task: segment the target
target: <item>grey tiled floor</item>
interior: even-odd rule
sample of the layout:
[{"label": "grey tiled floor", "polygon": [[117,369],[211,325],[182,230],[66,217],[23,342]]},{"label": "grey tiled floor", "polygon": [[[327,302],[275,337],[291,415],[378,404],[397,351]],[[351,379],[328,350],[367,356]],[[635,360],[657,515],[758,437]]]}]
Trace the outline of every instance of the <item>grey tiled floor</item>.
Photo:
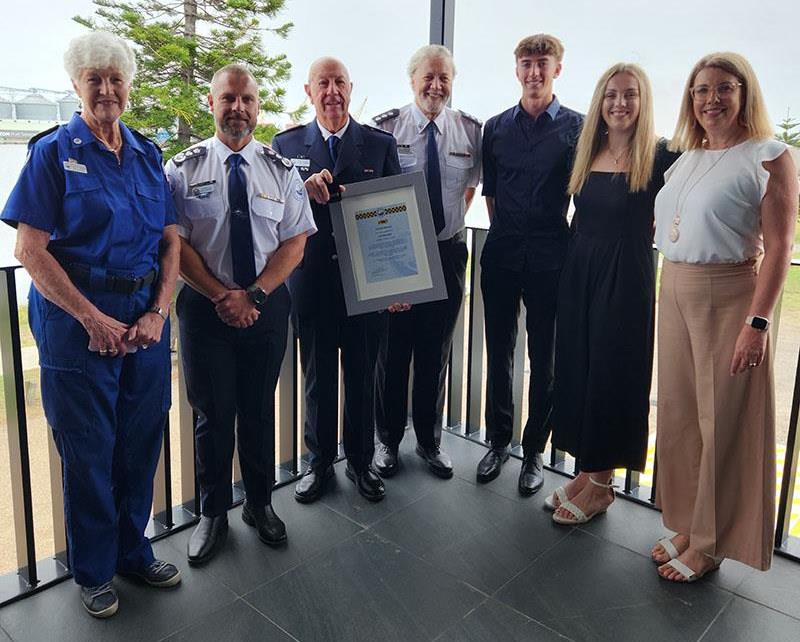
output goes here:
[{"label": "grey tiled floor", "polygon": [[231,531],[224,551],[203,568],[191,568],[184,562],[188,530],[155,544],[157,554],[180,565],[184,581],[178,589],[158,592],[116,578],[121,603],[118,615],[107,621],[95,621],[80,608],[76,587],[68,581],[0,610],[0,642],[123,640],[215,641],[288,640],[315,641],[510,640],[664,640],[743,641],[800,640],[800,565],[777,558],[770,573],[758,573],[734,562],[726,562],[718,573],[695,585],[674,585],[659,579],[646,553],[663,531],[658,513],[619,499],[608,514],[581,528],[557,527],[541,507],[543,495],[564,480],[549,474],[545,491],[533,498],[520,498],[515,489],[518,462],[510,461],[499,478],[485,487],[474,483],[475,464],[484,452],[481,446],[447,434],[442,447],[455,459],[456,477],[446,481],[431,476],[413,453],[414,435],[407,434],[403,447],[403,469],[387,483],[387,499],[376,506],[360,498],[338,464],[336,482],[322,501],[306,507],[294,502],[291,485],[275,492],[274,505],[289,527],[289,545],[276,551],[263,546],[240,518],[240,508],[230,512]]}]

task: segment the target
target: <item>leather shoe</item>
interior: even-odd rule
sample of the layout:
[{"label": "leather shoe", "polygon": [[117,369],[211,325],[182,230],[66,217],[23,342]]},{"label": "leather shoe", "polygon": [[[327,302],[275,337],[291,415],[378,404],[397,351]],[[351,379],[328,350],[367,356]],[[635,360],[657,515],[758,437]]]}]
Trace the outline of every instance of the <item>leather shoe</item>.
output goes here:
[{"label": "leather shoe", "polygon": [[301,503],[312,503],[321,497],[324,491],[325,482],[335,475],[333,466],[329,465],[323,468],[310,467],[297,484],[295,488],[295,499]]},{"label": "leather shoe", "polygon": [[380,476],[386,478],[394,476],[397,473],[399,465],[399,456],[397,448],[393,448],[382,443],[378,443],[373,458],[373,467]]},{"label": "leather shoe", "polygon": [[260,541],[271,546],[277,546],[286,542],[287,538],[285,524],[276,514],[270,504],[258,507],[252,506],[245,500],[242,511],[242,519],[247,526],[256,527]]},{"label": "leather shoe", "polygon": [[478,464],[476,477],[479,483],[487,483],[493,480],[500,474],[502,466],[509,458],[510,452],[507,447],[501,448],[491,447]]},{"label": "leather shoe", "polygon": [[416,445],[416,454],[423,458],[426,462],[429,468],[436,476],[446,479],[451,478],[453,474],[452,462],[448,455],[442,452],[438,446],[429,449],[425,448],[419,444]]},{"label": "leather shoe", "polygon": [[200,521],[193,532],[188,543],[188,560],[190,564],[201,564],[210,560],[224,543],[228,532],[228,526],[227,513],[215,517],[201,516]]},{"label": "leather shoe", "polygon": [[381,479],[374,470],[372,466],[368,466],[363,472],[357,472],[348,461],[345,471],[347,477],[354,482],[360,494],[369,501],[376,502],[382,500],[385,495],[385,488]]},{"label": "leather shoe", "polygon": [[541,489],[544,483],[543,468],[543,455],[540,453],[536,453],[530,456],[527,456],[523,459],[518,484],[519,493],[525,496],[532,495]]}]

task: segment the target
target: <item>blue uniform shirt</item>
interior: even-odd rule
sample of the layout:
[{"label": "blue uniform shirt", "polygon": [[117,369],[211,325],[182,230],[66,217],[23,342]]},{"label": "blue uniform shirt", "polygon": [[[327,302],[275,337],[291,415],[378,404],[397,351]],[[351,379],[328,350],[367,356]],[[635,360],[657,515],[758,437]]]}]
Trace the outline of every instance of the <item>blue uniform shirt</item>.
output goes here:
[{"label": "blue uniform shirt", "polygon": [[522,271],[546,271],[560,268],[565,256],[569,232],[566,218],[569,202],[567,190],[574,152],[583,122],[583,115],[560,105],[555,96],[547,109],[534,120],[519,104],[486,121],[483,140],[483,195],[495,198],[495,211],[481,261],[482,265]]},{"label": "blue uniform shirt", "polygon": [[120,124],[123,142],[121,162],[97,140],[77,112],[69,122],[35,141],[29,151],[29,156],[2,212],[0,219],[13,226],[20,222],[52,234],[48,249],[62,265],[76,264],[107,269],[118,276],[139,277],[158,265],[159,244],[165,226],[176,223],[174,206],[162,168],[160,154],[154,144]]}]

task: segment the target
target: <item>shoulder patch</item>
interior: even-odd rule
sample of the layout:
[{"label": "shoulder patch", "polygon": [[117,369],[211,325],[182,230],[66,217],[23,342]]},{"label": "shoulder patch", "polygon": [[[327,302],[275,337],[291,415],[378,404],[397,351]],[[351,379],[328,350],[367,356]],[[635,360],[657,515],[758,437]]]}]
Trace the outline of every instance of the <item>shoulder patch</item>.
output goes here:
[{"label": "shoulder patch", "polygon": [[191,159],[199,159],[207,155],[207,148],[201,144],[189,148],[179,153],[172,157],[173,162],[178,166]]},{"label": "shoulder patch", "polygon": [[375,125],[379,125],[386,121],[390,120],[399,116],[400,110],[396,108],[384,112],[372,118],[372,120]]},{"label": "shoulder patch", "polygon": [[483,123],[480,120],[473,116],[463,111],[459,110],[461,117],[475,124],[479,127],[482,127]]},{"label": "shoulder patch", "polygon": [[61,125],[57,125],[37,134],[30,138],[27,145],[29,151],[35,143],[39,140],[48,135],[56,131]]},{"label": "shoulder patch", "polygon": [[382,129],[368,125],[362,123],[362,127],[372,132],[376,132],[381,134],[385,136],[393,137],[393,134]]},{"label": "shoulder patch", "polygon": [[276,152],[271,147],[264,145],[259,149],[264,158],[282,166],[287,169],[291,169],[293,165],[291,160],[282,156]]}]

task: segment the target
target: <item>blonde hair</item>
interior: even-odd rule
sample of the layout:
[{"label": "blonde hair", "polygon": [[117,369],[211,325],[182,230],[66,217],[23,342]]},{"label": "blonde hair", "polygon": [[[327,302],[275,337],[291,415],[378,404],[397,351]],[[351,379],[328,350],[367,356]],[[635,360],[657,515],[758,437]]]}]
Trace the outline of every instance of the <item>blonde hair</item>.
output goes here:
[{"label": "blonde hair", "polygon": [[522,56],[541,55],[550,55],[554,57],[557,62],[561,62],[564,54],[564,47],[561,41],[554,36],[547,34],[540,33],[524,38],[519,42],[514,51],[514,55],[517,60]]},{"label": "blonde hair", "polygon": [[753,68],[747,60],[739,54],[731,52],[716,52],[703,57],[695,64],[688,77],[685,87],[677,124],[670,146],[673,151],[683,151],[702,147],[705,132],[694,115],[693,100],[690,91],[698,74],[705,68],[711,67],[719,69],[736,77],[740,83],[744,98],[738,120],[739,124],[747,130],[747,138],[767,139],[773,136],[773,127],[768,115],[765,102]]},{"label": "blonde hair", "polygon": [[589,176],[593,162],[600,152],[607,129],[602,117],[602,106],[608,82],[617,74],[628,73],[636,79],[639,86],[640,104],[639,113],[631,142],[630,157],[630,170],[627,176],[628,188],[631,193],[645,190],[650,182],[653,168],[657,140],[654,125],[652,91],[649,79],[641,67],[631,63],[617,63],[607,70],[600,78],[594,90],[590,106],[577,144],[576,155],[568,189],[569,194],[579,193]]}]

